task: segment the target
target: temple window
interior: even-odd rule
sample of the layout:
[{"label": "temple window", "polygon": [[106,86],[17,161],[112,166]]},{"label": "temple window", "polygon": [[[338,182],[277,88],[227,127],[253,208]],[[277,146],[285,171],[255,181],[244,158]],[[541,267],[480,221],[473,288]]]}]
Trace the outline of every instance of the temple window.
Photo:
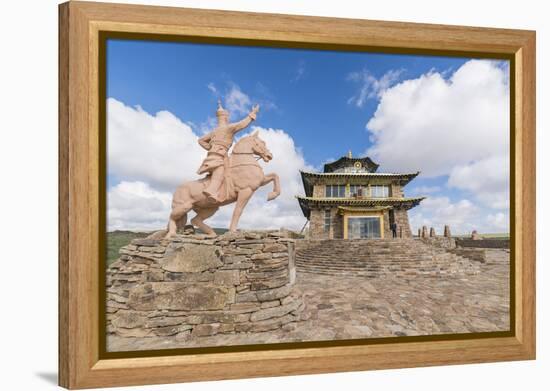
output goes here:
[{"label": "temple window", "polygon": [[365,194],[365,190],[364,190],[362,185],[350,185],[350,197],[363,197]]},{"label": "temple window", "polygon": [[324,209],[324,230],[325,232],[329,232],[331,224],[331,213],[330,209],[326,209],[325,211]]},{"label": "temple window", "polygon": [[371,188],[371,197],[376,198],[388,198],[389,196],[389,186],[385,185],[372,185]]},{"label": "temple window", "polygon": [[325,188],[325,197],[338,198],[343,198],[345,197],[345,193],[346,187],[345,185],[326,185]]}]

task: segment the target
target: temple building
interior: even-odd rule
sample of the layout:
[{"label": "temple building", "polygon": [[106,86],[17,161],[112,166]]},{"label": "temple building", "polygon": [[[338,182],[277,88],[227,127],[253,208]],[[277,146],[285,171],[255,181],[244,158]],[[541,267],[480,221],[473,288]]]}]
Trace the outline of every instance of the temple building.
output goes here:
[{"label": "temple building", "polygon": [[350,151],[349,155],[324,165],[323,173],[308,172],[300,171],[306,196],[296,196],[305,217],[309,220],[309,237],[313,239],[329,239],[392,238],[391,226],[395,222],[397,237],[412,237],[408,215],[408,210],[418,205],[426,197],[404,197],[403,187],[420,173],[376,173],[379,166],[368,157],[352,158]]}]

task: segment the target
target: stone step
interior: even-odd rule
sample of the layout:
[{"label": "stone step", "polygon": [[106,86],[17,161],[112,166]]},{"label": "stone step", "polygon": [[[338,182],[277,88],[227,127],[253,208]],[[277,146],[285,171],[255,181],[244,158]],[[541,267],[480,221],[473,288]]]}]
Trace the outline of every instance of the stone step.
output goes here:
[{"label": "stone step", "polygon": [[439,255],[424,257],[416,255],[412,256],[396,257],[389,256],[381,258],[380,257],[356,256],[353,257],[347,254],[346,257],[339,257],[335,256],[327,257],[317,257],[313,255],[311,256],[302,256],[294,258],[298,260],[310,261],[312,259],[317,259],[321,261],[330,262],[334,261],[337,262],[356,262],[358,261],[374,263],[380,262],[381,263],[395,262],[396,263],[412,261],[416,262],[421,261],[429,262],[435,259],[441,260],[444,259],[448,259],[450,260],[454,258]]},{"label": "stone step", "polygon": [[296,266],[299,271],[322,274],[347,275],[363,275],[373,277],[387,275],[435,275],[462,272],[475,272],[477,268],[467,259],[416,239],[378,239],[374,240],[320,240],[308,242],[307,248],[302,248],[298,245],[296,252]]},{"label": "stone step", "polygon": [[314,261],[306,262],[301,261],[295,263],[298,265],[304,265],[302,266],[315,265],[321,267],[347,267],[354,268],[352,267],[361,268],[369,267],[373,268],[396,267],[434,267],[452,265],[460,264],[456,262],[434,262],[424,263],[420,262],[396,263],[378,263],[358,262],[354,263],[322,262]]},{"label": "stone step", "polygon": [[422,263],[420,262],[416,263],[412,262],[408,263],[390,263],[386,264],[378,263],[337,263],[339,262],[326,263],[315,261],[307,262],[301,261],[295,263],[298,265],[313,265],[331,267],[369,267],[373,268],[394,267],[434,267],[442,265],[451,264],[456,264],[454,263],[440,262]]},{"label": "stone step", "polygon": [[410,251],[404,252],[396,250],[395,252],[381,253],[364,253],[348,251],[334,251],[328,250],[321,252],[314,251],[298,252],[297,256],[309,256],[313,255],[321,257],[342,256],[349,255],[354,257],[361,256],[366,256],[384,258],[390,257],[395,258],[402,258],[414,255],[422,257],[427,257],[433,255],[438,255],[445,254],[449,256],[462,256],[457,254],[453,254],[445,251],[440,252],[438,251],[427,251],[423,249],[416,251]]},{"label": "stone step", "polygon": [[442,259],[446,259],[446,257],[437,257],[433,256],[425,257],[414,256],[394,257],[376,258],[378,257],[368,257],[363,259],[360,257],[343,257],[337,258],[336,256],[328,257],[320,257],[312,255],[310,256],[303,256],[294,258],[298,261],[302,261],[307,262],[313,259],[318,260],[324,262],[340,262],[344,263],[348,262],[353,263],[358,262],[381,263],[392,263],[420,262],[431,262],[436,258],[440,260]]},{"label": "stone step", "polygon": [[419,276],[436,277],[436,276],[453,274],[452,272],[444,270],[426,272],[422,271],[410,272],[399,272],[377,273],[373,273],[357,271],[350,272],[345,270],[331,271],[326,270],[322,269],[298,269],[298,273],[307,273],[338,276],[355,277],[377,278],[390,277],[407,277],[407,278]]},{"label": "stone step", "polygon": [[314,265],[310,265],[306,266],[301,265],[296,267],[299,271],[300,269],[304,270],[306,269],[325,270],[329,271],[334,270],[359,271],[366,271],[379,272],[401,270],[403,271],[408,270],[414,270],[426,272],[435,271],[452,270],[457,268],[450,266],[441,266],[425,268],[413,267],[409,268],[388,268],[380,269],[358,268],[351,268],[347,269],[335,267],[327,267]]}]

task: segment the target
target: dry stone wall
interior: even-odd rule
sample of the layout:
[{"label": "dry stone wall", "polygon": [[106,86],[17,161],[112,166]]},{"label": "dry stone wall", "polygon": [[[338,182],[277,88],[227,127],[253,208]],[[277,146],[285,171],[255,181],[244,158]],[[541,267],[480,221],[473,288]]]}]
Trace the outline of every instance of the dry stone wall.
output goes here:
[{"label": "dry stone wall", "polygon": [[399,237],[406,238],[412,238],[412,233],[410,227],[408,215],[408,211],[405,209],[394,208],[394,218],[397,225]]},{"label": "dry stone wall", "polygon": [[456,248],[456,242],[454,238],[441,236],[432,236],[428,237],[422,237],[421,240],[425,243],[429,244],[436,247],[447,249],[452,249]]},{"label": "dry stone wall", "polygon": [[137,239],[121,249],[119,258],[107,270],[107,333],[125,337],[161,337],[172,336],[182,339],[225,333],[244,332],[261,332],[288,327],[301,319],[300,315],[305,306],[300,292],[295,288],[294,241],[281,232],[241,232],[224,234],[214,239],[206,239],[197,235],[178,235],[169,240]]},{"label": "dry stone wall", "polygon": [[462,248],[458,247],[453,249],[449,249],[448,251],[465,258],[482,263],[486,263],[486,253],[485,249],[477,248]]},{"label": "dry stone wall", "polygon": [[484,238],[475,240],[471,239],[459,238],[461,239],[457,239],[457,246],[462,247],[486,248],[509,249],[510,247],[510,239],[496,239]]},{"label": "dry stone wall", "polygon": [[309,234],[310,238],[321,238],[326,239],[330,238],[330,231],[325,231],[324,224],[325,209],[313,208],[315,209],[311,209],[310,215]]}]

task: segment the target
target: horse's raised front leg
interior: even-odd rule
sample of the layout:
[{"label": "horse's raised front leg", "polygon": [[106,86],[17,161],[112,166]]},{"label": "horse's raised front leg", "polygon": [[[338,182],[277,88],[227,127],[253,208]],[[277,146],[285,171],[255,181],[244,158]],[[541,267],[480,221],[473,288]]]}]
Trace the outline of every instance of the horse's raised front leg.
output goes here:
[{"label": "horse's raised front leg", "polygon": [[261,184],[262,187],[270,182],[273,182],[273,191],[268,194],[267,200],[270,201],[274,199],[280,195],[280,181],[279,176],[275,173],[270,173],[266,175],[265,175],[263,180]]},{"label": "horse's raised front leg", "polygon": [[237,197],[235,208],[232,217],[231,222],[229,230],[234,233],[237,229],[238,222],[245,207],[254,192],[251,188],[246,188],[239,191]]},{"label": "horse's raised front leg", "polygon": [[200,229],[209,237],[216,237],[217,235],[215,231],[209,226],[204,223],[204,220],[212,216],[218,209],[218,207],[212,207],[208,208],[200,209],[196,208],[194,209],[197,214],[191,221],[192,224]]}]

